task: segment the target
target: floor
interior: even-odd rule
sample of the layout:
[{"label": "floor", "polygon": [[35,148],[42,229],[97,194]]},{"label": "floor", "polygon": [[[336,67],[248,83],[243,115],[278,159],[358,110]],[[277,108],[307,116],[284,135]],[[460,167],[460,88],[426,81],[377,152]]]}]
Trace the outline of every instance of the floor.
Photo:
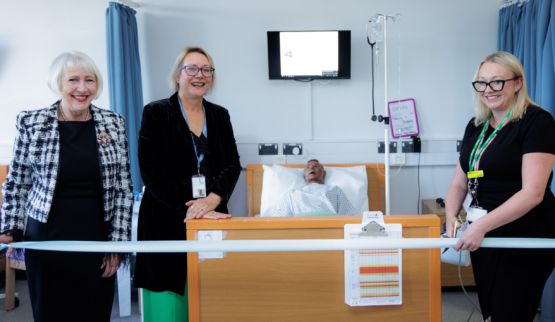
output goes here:
[{"label": "floor", "polygon": [[[471,300],[477,303],[477,298],[474,292],[469,292],[469,298],[460,290],[456,289],[444,290],[442,294],[442,321],[449,322],[481,322],[482,320],[479,313],[473,310],[473,305],[468,301]],[[18,298],[20,303],[18,307],[11,311],[7,312],[3,310],[3,303],[0,299],[0,321],[5,322],[33,322],[27,288],[27,284],[25,280],[16,280],[16,289],[19,294]],[[115,298],[113,308],[111,321],[116,322],[141,322],[138,306],[137,293],[135,289],[132,298],[132,315],[127,317],[120,317],[117,300]],[[0,293],[2,293],[2,288],[0,288]]]},{"label": "floor", "polygon": [[[3,307],[3,300],[0,300],[0,321],[5,322],[33,322],[33,320],[30,302],[26,280],[16,280],[16,291],[18,292],[19,306],[11,311],[6,312]],[[115,296],[111,321],[114,322],[141,322],[141,318],[139,313],[137,295],[136,289],[132,297],[132,305],[131,316],[125,317],[119,317],[119,308],[117,300],[117,296]],[[0,293],[3,293],[3,288],[0,288]],[[79,319],[75,320],[79,322]]]}]

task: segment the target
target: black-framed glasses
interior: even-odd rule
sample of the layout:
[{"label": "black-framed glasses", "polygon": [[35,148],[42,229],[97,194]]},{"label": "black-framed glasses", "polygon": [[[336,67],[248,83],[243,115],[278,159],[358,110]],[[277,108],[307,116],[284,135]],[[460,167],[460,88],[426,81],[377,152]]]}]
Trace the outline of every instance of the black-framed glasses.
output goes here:
[{"label": "black-framed glasses", "polygon": [[472,85],[475,90],[475,91],[480,93],[485,92],[488,86],[490,87],[492,91],[497,92],[502,91],[504,87],[506,82],[511,81],[517,80],[519,78],[518,76],[513,78],[504,80],[494,80],[489,82],[481,81],[476,81],[472,82]]},{"label": "black-framed glasses", "polygon": [[188,76],[196,76],[200,70],[203,76],[208,77],[209,77],[213,76],[215,69],[211,67],[199,67],[195,65],[184,65],[182,68]]}]

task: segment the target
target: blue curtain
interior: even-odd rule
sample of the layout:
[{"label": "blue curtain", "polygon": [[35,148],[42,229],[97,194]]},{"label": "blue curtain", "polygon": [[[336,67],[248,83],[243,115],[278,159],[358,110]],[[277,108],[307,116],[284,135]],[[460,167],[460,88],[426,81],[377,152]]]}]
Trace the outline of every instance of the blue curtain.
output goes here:
[{"label": "blue curtain", "polygon": [[108,69],[111,109],[123,116],[126,121],[131,169],[134,193],[139,193],[143,185],[138,166],[138,133],[140,126],[143,104],[141,72],[138,44],[137,22],[135,17],[136,11],[122,4],[110,2],[106,15]]},{"label": "blue curtain", "polygon": [[[523,64],[525,71],[529,94],[534,101],[555,116],[555,58],[554,54],[555,48],[555,0],[530,0],[525,2],[515,4],[501,9],[499,13],[499,24],[498,49],[511,52],[517,56]],[[555,180],[550,188],[555,191]]]},{"label": "blue curtain", "polygon": [[530,0],[525,2],[512,5],[501,9],[499,13],[499,24],[498,49],[511,52],[517,56],[523,64],[525,70],[529,93],[533,100],[555,115],[555,70],[555,61],[554,57],[555,45],[555,0]]},{"label": "blue curtain", "polygon": [[[555,0],[530,0],[526,2],[511,5],[500,10],[499,15],[499,22],[498,49],[511,52],[520,59],[524,67],[530,96],[538,104],[555,116],[555,58],[554,54],[555,48]],[[555,321],[555,274],[555,270],[545,286],[541,306],[542,312],[540,321]],[[555,192],[555,179],[550,188]]]}]

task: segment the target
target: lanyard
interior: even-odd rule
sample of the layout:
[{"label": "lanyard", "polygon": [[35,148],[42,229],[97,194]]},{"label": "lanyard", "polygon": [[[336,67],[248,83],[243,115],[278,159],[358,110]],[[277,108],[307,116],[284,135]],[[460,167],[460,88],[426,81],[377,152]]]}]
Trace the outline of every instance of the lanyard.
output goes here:
[{"label": "lanyard", "polygon": [[[200,176],[200,165],[204,158],[204,154],[202,152],[199,156],[195,141],[193,137],[193,134],[191,130],[190,132],[191,138],[195,154],[195,156],[197,160],[197,172]],[[204,122],[202,133],[207,138],[206,114],[205,111],[204,104],[203,106]],[[184,109],[180,100],[178,100],[182,114],[186,123],[190,130],[190,126],[188,120],[188,119],[184,111]]]},{"label": "lanyard", "polygon": [[495,138],[499,131],[504,125],[506,121],[510,115],[510,110],[490,135],[484,144],[485,133],[489,124],[491,116],[485,121],[480,135],[471,152],[469,160],[469,172],[478,170],[479,162],[485,150]]}]

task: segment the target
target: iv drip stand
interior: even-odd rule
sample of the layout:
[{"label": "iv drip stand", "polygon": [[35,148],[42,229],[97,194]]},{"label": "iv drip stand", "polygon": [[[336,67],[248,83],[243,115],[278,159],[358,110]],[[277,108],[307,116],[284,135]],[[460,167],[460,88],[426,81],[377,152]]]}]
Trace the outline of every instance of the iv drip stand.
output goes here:
[{"label": "iv drip stand", "polygon": [[388,74],[387,35],[387,18],[395,19],[395,16],[390,16],[381,14],[377,14],[376,16],[379,22],[381,20],[383,24],[383,34],[384,78],[384,115],[386,120],[384,123],[385,126],[384,131],[384,149],[385,187],[385,215],[390,215],[390,171],[389,128],[388,95]]},{"label": "iv drip stand", "polygon": [[[384,139],[385,149],[384,153],[385,173],[385,215],[390,215],[390,168],[389,153],[390,155],[389,146],[389,124],[385,124],[384,133]],[[388,116],[388,77],[387,44],[387,16],[383,15],[383,32],[384,36],[383,41],[384,47],[383,51],[384,55],[384,115]]]}]

